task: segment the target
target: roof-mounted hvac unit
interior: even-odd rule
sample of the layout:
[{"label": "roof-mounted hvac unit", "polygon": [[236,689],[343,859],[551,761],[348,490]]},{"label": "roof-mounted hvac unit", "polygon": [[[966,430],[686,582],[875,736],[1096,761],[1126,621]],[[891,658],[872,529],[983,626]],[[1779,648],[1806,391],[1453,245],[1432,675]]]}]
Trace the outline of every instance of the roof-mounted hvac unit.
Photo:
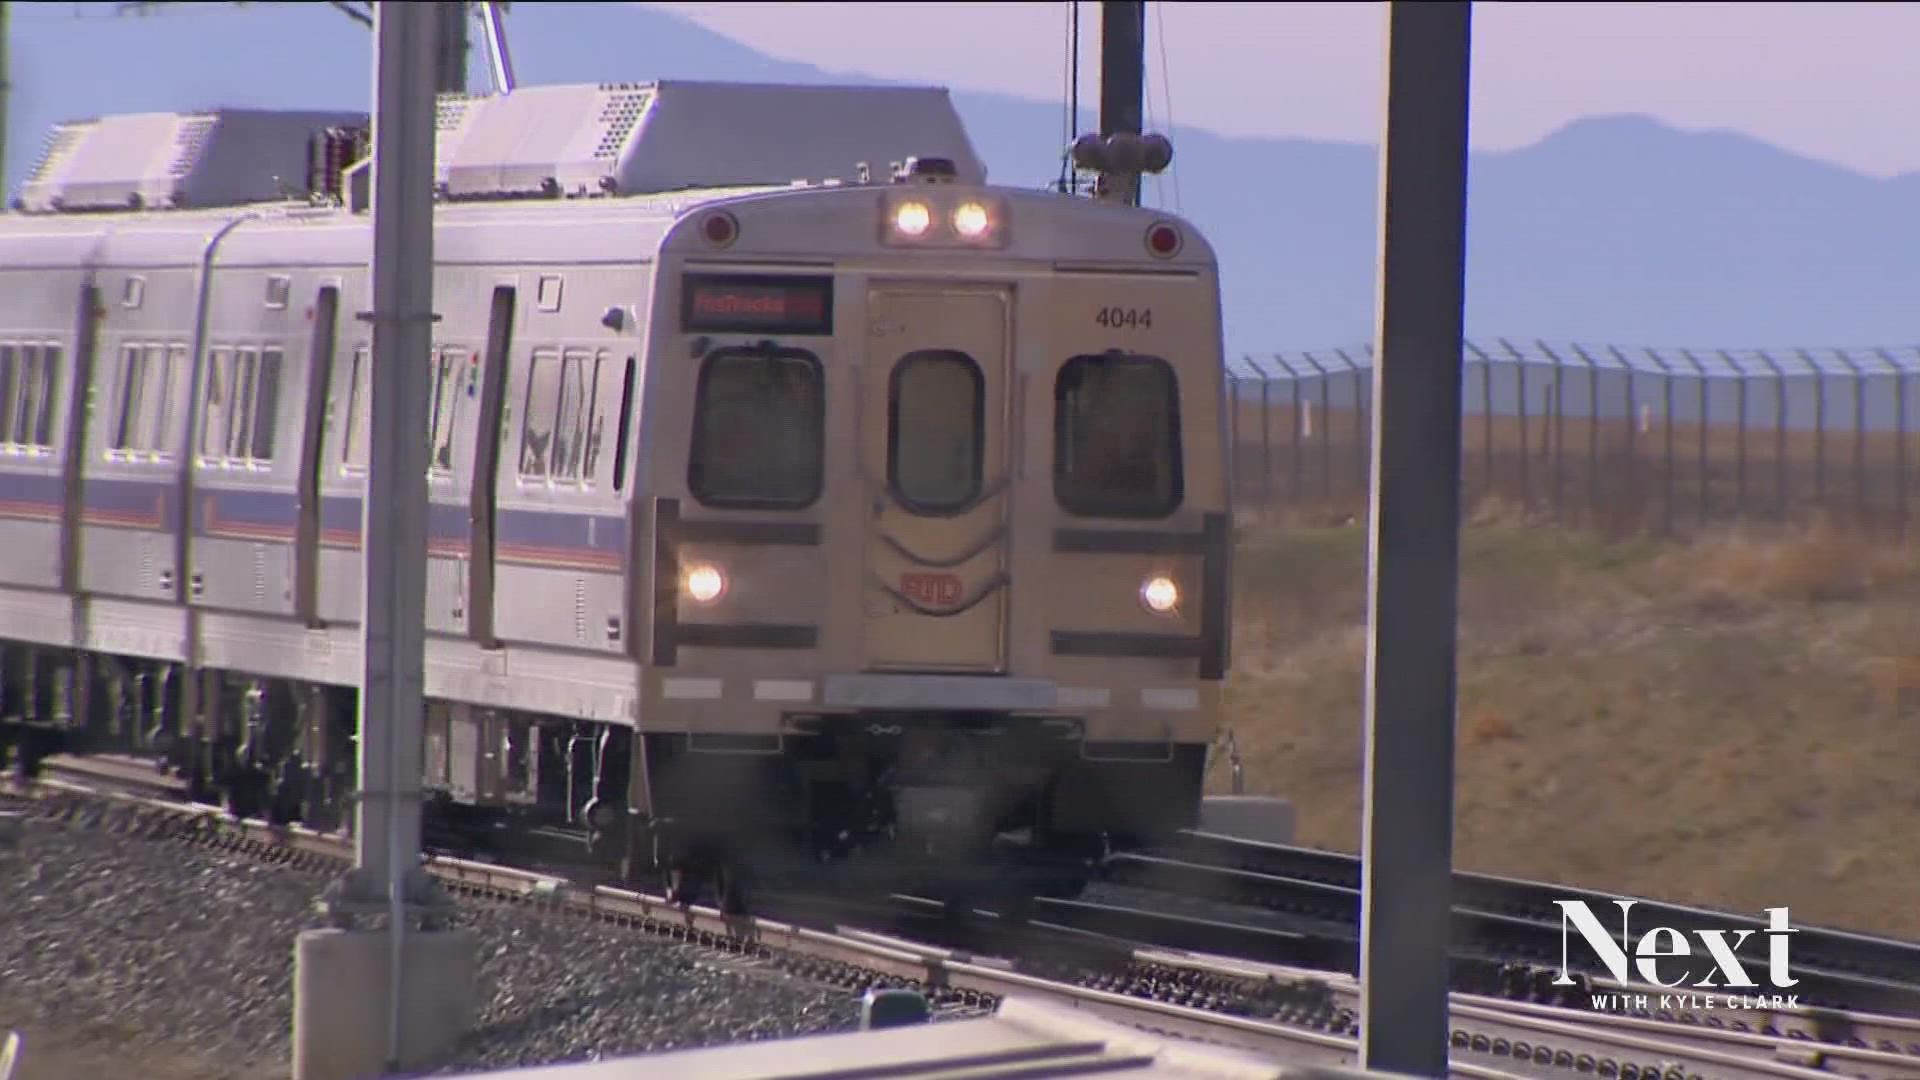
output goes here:
[{"label": "roof-mounted hvac unit", "polygon": [[[914,181],[983,184],[987,175],[944,88],[844,87],[733,83],[659,82],[528,87],[497,95],[447,94],[437,99],[436,178],[439,196],[456,200],[568,198],[661,193],[692,189],[789,185],[798,177],[831,182],[862,162],[910,161]],[[58,124],[14,206],[32,213],[215,207],[293,199],[338,201],[360,210],[367,204],[369,119],[365,114],[224,109],[206,112],[137,114]]]},{"label": "roof-mounted hvac unit", "polygon": [[443,195],[455,199],[562,197],[655,193],[696,188],[790,184],[795,176],[822,179],[842,176],[855,162],[899,160],[909,153],[952,162],[956,182],[983,184],[986,173],[944,88],[834,87],[736,83],[658,82],[654,83],[522,87],[506,95],[442,97],[438,122],[437,169]]},{"label": "roof-mounted hvac unit", "polygon": [[365,114],[221,109],[202,112],[131,114],[57,124],[13,206],[29,213],[217,207],[306,197],[312,190],[314,140],[329,128],[343,129],[366,125]]}]

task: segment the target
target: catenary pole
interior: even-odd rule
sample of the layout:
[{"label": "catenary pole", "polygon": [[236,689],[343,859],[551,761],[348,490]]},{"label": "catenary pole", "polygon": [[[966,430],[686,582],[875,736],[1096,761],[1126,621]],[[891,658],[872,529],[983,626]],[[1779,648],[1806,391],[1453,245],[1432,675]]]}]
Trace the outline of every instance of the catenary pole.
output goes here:
[{"label": "catenary pole", "polygon": [[[1102,11],[1100,134],[1109,136],[1119,133],[1138,135],[1142,132],[1144,96],[1144,53],[1145,9],[1144,0],[1103,0]],[[1119,201],[1131,206],[1139,204],[1140,178],[1137,173],[1114,173],[1104,181],[1120,188]]]},{"label": "catenary pole", "polygon": [[5,190],[7,136],[7,115],[10,98],[8,0],[0,0],[0,199],[7,194]]},{"label": "catenary pole", "polygon": [[[431,4],[438,20],[435,51],[433,55],[434,89],[439,93],[463,94],[467,89],[467,60],[469,49],[468,5],[466,0],[440,0]],[[377,11],[379,4],[372,5]]]},{"label": "catenary pole", "polygon": [[1361,1067],[1425,1076],[1448,1073],[1448,993],[1460,499],[1461,401],[1470,24],[1467,2],[1394,1],[1388,8],[1386,114],[1380,174],[1380,238],[1369,583],[1370,595],[1361,940]]},{"label": "catenary pole", "polygon": [[368,895],[387,898],[392,954],[388,1057],[398,1067],[404,996],[400,987],[410,881],[417,871],[420,851],[427,485],[427,375],[432,313],[436,58],[447,9],[465,5],[441,2],[376,4],[372,195],[373,255],[372,272],[371,440],[364,517],[363,676],[358,754],[361,780],[355,835],[356,869]]}]

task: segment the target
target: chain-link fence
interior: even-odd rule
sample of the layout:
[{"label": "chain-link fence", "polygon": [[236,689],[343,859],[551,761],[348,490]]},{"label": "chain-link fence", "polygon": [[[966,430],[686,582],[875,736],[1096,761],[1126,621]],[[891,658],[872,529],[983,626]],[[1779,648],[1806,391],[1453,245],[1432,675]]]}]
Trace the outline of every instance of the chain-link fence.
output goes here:
[{"label": "chain-link fence", "polygon": [[[1499,341],[1464,344],[1462,488],[1469,505],[1496,498],[1555,521],[1608,529],[1681,530],[1693,525],[1741,520],[1788,520],[1821,511],[1865,526],[1906,532],[1914,489],[1910,437],[1920,430],[1920,396],[1908,384],[1920,371],[1920,347],[1765,350],[1655,349]],[[1370,480],[1372,349],[1358,347],[1240,359],[1230,364],[1237,497],[1242,507],[1364,507]]]}]

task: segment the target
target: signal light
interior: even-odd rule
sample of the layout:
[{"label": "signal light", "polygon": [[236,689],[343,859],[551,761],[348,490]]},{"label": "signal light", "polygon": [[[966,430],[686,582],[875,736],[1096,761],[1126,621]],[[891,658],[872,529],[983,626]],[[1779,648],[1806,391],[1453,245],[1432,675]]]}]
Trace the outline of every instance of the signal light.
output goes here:
[{"label": "signal light", "polygon": [[738,234],[738,224],[732,216],[724,212],[713,212],[702,222],[701,231],[704,238],[712,247],[726,247],[736,239]]},{"label": "signal light", "polygon": [[1146,236],[1146,246],[1152,255],[1162,258],[1168,258],[1178,253],[1182,245],[1182,238],[1178,229],[1169,223],[1161,222],[1155,224],[1148,229]]}]

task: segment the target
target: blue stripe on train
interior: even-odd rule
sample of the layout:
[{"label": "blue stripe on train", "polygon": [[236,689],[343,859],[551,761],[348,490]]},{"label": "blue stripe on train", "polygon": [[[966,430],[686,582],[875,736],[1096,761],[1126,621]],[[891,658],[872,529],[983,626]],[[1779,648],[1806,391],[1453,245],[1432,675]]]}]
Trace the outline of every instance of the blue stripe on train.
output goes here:
[{"label": "blue stripe on train", "polygon": [[[83,517],[87,524],[108,525],[171,532],[179,526],[173,481],[166,479],[141,479],[107,476],[87,477],[82,489]],[[0,503],[11,515],[58,521],[65,503],[65,479],[62,475],[0,470]]]},{"label": "blue stripe on train", "polygon": [[[496,542],[500,548],[601,561],[621,558],[626,548],[627,526],[622,516],[584,514],[576,511],[501,508],[496,511]],[[292,492],[200,487],[195,492],[192,522],[195,535],[291,541],[297,525],[298,499]],[[83,495],[88,521],[171,532],[179,527],[175,479],[153,480],[92,476],[84,482]],[[0,470],[0,513],[56,520],[65,499],[62,476]],[[321,504],[321,529],[328,542],[358,544],[362,526],[363,502],[359,496],[326,496]],[[443,548],[464,548],[470,533],[469,511],[465,505],[435,502],[428,509],[428,543]]]}]

